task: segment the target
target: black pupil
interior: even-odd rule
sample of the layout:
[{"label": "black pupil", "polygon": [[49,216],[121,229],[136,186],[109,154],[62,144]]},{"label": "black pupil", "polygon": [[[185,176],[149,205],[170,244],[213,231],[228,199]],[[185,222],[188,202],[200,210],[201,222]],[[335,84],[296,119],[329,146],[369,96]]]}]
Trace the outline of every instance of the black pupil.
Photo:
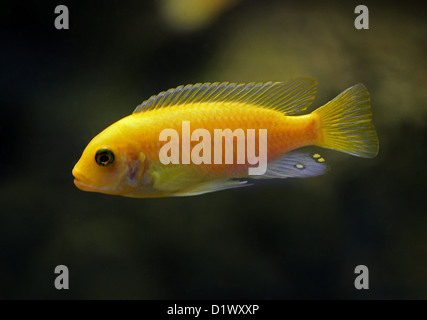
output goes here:
[{"label": "black pupil", "polygon": [[97,164],[103,166],[107,166],[111,165],[114,161],[115,157],[114,158],[114,153],[110,150],[104,148],[99,150],[98,151],[95,156],[95,160]]},{"label": "black pupil", "polygon": [[107,163],[109,161],[110,157],[108,154],[104,153],[102,154],[101,154],[99,159],[101,163]]}]

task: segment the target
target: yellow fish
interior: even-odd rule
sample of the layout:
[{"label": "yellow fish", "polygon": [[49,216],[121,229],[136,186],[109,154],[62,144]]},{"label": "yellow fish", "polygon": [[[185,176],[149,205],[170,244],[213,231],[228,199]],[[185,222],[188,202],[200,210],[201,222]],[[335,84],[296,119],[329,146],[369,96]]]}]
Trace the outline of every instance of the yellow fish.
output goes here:
[{"label": "yellow fish", "polygon": [[[299,78],[283,82],[251,83],[247,84],[225,83],[209,83],[181,86],[155,95],[138,106],[132,114],[116,122],[97,135],[87,146],[73,170],[74,183],[81,190],[133,197],[162,197],[194,195],[247,185],[245,179],[250,178],[262,179],[318,176],[326,171],[325,159],[321,155],[297,149],[312,145],[333,149],[360,157],[371,158],[377,156],[379,145],[372,119],[369,93],[363,84],[358,84],[346,90],[329,102],[309,114],[300,115],[311,103],[315,97],[317,81],[307,78]],[[264,174],[249,176],[248,169],[254,166],[248,162],[250,146],[260,157],[263,146],[266,151],[267,166]],[[188,151],[209,160],[213,159],[226,160],[222,149],[228,142],[232,147],[232,162],[184,162],[184,151]],[[248,152],[239,160],[238,145],[234,144],[239,132],[247,135],[240,141],[247,144]],[[214,139],[217,129],[232,130],[231,140],[222,139],[218,142]],[[185,131],[203,129],[205,134],[185,143]],[[167,144],[169,149],[162,153],[172,159],[172,153],[181,152],[171,163],[166,164],[160,155]],[[177,142],[171,136],[162,140],[162,133],[166,129],[177,131]],[[261,143],[261,130],[266,130],[266,143]],[[250,140],[249,131],[254,130],[258,139]]]}]

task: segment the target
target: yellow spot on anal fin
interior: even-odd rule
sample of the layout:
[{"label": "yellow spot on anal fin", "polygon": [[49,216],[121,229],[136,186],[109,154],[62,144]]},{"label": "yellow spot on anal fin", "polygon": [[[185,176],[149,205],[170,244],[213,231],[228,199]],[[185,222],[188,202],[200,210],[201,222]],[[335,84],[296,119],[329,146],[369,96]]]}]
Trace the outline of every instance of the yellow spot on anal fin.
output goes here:
[{"label": "yellow spot on anal fin", "polygon": [[325,162],[325,159],[324,158],[320,158],[316,160],[319,162]]},{"label": "yellow spot on anal fin", "polygon": [[316,159],[321,157],[320,154],[317,153],[313,155],[313,159],[314,157]]}]

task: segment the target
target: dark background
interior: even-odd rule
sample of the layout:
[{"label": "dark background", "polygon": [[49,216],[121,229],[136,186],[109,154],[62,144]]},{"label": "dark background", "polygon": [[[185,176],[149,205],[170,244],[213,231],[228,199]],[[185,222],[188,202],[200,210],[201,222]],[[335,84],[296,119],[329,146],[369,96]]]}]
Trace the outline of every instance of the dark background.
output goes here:
[{"label": "dark background", "polygon": [[[189,28],[179,24],[188,16],[179,13],[177,22],[168,20],[160,1],[139,1],[35,2],[1,1],[0,11],[0,298],[7,299],[90,299],[237,299],[342,298],[346,299],[427,298],[427,231],[426,188],[427,21],[424,9],[415,2],[397,1],[384,3],[365,1],[370,13],[370,30],[355,30],[354,25],[356,1],[242,1],[221,9],[210,21]],[[315,149],[328,159],[331,170],[324,176],[302,180],[260,181],[251,187],[185,198],[135,199],[83,192],[74,187],[71,171],[89,140],[110,124],[131,113],[136,105],[153,94],[182,84],[221,81],[240,82],[285,80],[299,76],[315,77],[319,83],[317,96],[310,112],[357,82],[365,83],[371,93],[374,119],[380,142],[380,153],[375,159],[362,159],[328,150]],[[70,289],[58,291],[54,288],[55,267],[61,264],[68,266],[70,273]],[[70,30],[56,30],[54,8],[60,4],[68,5],[70,13]],[[355,267],[361,264],[369,267],[370,289],[359,291],[354,288]]]}]

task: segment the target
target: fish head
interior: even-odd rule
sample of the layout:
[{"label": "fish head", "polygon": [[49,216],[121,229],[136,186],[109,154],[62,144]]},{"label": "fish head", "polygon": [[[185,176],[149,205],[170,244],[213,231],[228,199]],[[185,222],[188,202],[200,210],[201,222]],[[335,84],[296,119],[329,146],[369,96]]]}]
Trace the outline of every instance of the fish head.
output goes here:
[{"label": "fish head", "polygon": [[144,153],[139,150],[138,146],[132,144],[130,138],[124,136],[120,129],[116,134],[107,129],[97,136],[88,144],[80,158],[72,170],[75,185],[80,189],[86,191],[117,195],[125,195],[131,192],[139,186],[145,167],[146,157]]}]

